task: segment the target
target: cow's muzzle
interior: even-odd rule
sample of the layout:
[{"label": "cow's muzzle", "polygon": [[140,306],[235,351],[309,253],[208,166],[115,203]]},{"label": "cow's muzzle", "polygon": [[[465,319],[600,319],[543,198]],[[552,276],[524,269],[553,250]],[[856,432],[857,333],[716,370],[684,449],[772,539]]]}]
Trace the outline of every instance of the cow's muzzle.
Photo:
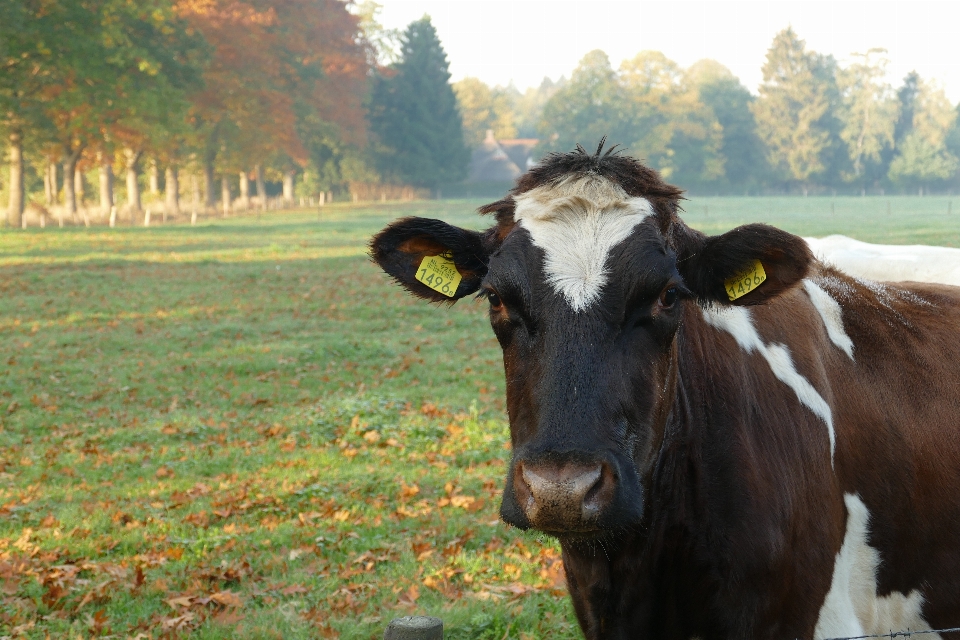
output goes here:
[{"label": "cow's muzzle", "polygon": [[601,518],[610,506],[616,493],[616,476],[608,463],[585,464],[580,462],[547,462],[535,463],[521,460],[515,464],[512,482],[516,504],[529,526],[550,533],[562,534],[575,533],[586,533],[598,531]]}]

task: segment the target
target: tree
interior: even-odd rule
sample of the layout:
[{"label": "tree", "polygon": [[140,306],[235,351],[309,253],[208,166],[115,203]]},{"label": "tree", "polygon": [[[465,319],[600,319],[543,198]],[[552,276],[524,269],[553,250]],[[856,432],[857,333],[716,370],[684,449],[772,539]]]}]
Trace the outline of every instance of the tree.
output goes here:
[{"label": "tree", "polygon": [[913,124],[917,98],[920,91],[921,78],[916,71],[912,71],[904,77],[903,84],[897,91],[898,115],[894,130],[894,146],[898,148],[913,129]]},{"label": "tree", "polygon": [[620,75],[625,101],[622,115],[629,130],[628,146],[644,157],[668,179],[689,184],[712,183],[724,175],[723,159],[719,152],[722,139],[722,130],[713,113],[700,100],[695,87],[687,82],[680,66],[659,51],[644,51],[621,65]]},{"label": "tree", "polygon": [[493,130],[495,138],[500,139],[516,138],[517,131],[514,125],[514,116],[508,93],[498,89],[492,89],[478,79],[468,77],[453,85],[462,117],[465,140],[470,147],[475,147],[483,141],[487,130]]},{"label": "tree", "polygon": [[830,110],[829,87],[823,83],[823,61],[814,53],[807,51],[804,43],[790,27],[776,34],[763,67],[763,82],[759,88],[760,97],[751,106],[757,122],[759,135],[767,147],[769,162],[785,179],[799,183],[805,194],[813,177],[827,169],[826,154],[830,146],[830,133],[821,122]]},{"label": "tree", "polygon": [[870,178],[868,164],[879,165],[884,149],[893,146],[897,114],[897,103],[893,96],[892,87],[884,81],[888,60],[882,56],[887,52],[882,49],[872,49],[863,54],[854,54],[856,62],[840,72],[838,78],[842,98],[842,106],[839,115],[842,125],[840,135],[846,145],[848,155],[854,170],[847,178],[863,183],[865,178]]},{"label": "tree", "polygon": [[542,119],[544,107],[556,92],[566,84],[566,79],[562,77],[555,82],[546,76],[538,87],[529,87],[522,95],[515,96],[513,100],[513,108],[518,138],[536,138]]},{"label": "tree", "polygon": [[94,15],[87,7],[73,2],[48,3],[37,0],[24,0],[20,2],[0,2],[0,112],[0,126],[6,133],[9,145],[10,175],[8,222],[9,226],[20,226],[26,197],[24,190],[24,147],[51,140],[53,127],[48,110],[52,96],[62,94],[64,84],[74,79],[88,77],[85,65],[97,63],[89,59],[90,36]]},{"label": "tree", "polygon": [[712,60],[701,60],[687,70],[686,81],[697,91],[700,101],[711,110],[722,130],[722,140],[718,152],[724,160],[724,169],[726,181],[729,185],[748,188],[764,183],[769,172],[764,155],[763,145],[758,136],[756,122],[750,107],[754,99],[750,93],[726,67]]},{"label": "tree", "polygon": [[368,43],[371,45],[369,51],[371,55],[369,62],[371,67],[388,65],[397,61],[399,57],[401,35],[399,30],[385,28],[380,21],[379,16],[382,10],[382,5],[372,0],[363,0],[356,4],[355,14],[360,18],[360,26]]},{"label": "tree", "polygon": [[541,135],[541,151],[568,151],[578,144],[588,147],[594,146],[605,136],[612,142],[621,143],[626,140],[628,132],[623,119],[624,98],[616,72],[612,68],[608,57],[603,51],[595,50],[586,54],[571,75],[571,79],[550,98],[544,106],[539,131]]},{"label": "tree", "polygon": [[893,182],[918,187],[921,196],[925,187],[933,182],[948,180],[960,166],[960,160],[947,149],[947,136],[956,121],[957,113],[947,98],[942,88],[929,81],[919,81],[914,96],[912,126],[897,149],[897,154],[890,165],[889,176]]},{"label": "tree", "polygon": [[234,0],[179,0],[180,13],[205,37],[213,49],[211,60],[204,73],[205,89],[193,96],[192,124],[203,141],[201,147],[207,205],[213,205],[215,163],[225,173],[246,172],[275,160],[278,164],[269,170],[290,171],[292,165],[302,167],[308,163],[312,155],[305,140],[322,136],[357,145],[364,144],[365,134],[362,100],[367,91],[367,79],[373,54],[360,29],[361,18],[349,12],[345,3],[334,0],[290,0],[280,3]]},{"label": "tree", "polygon": [[[955,114],[953,123],[945,137],[945,147],[948,153],[960,159],[960,103],[954,109]],[[952,181],[952,187],[956,189],[960,173],[955,172]]]},{"label": "tree", "polygon": [[442,183],[462,180],[466,175],[469,152],[464,142],[462,119],[450,80],[446,55],[428,16],[410,24],[402,36],[401,59],[376,78],[370,104],[370,126],[380,145],[377,161],[379,171],[384,177],[422,187],[434,187]]}]

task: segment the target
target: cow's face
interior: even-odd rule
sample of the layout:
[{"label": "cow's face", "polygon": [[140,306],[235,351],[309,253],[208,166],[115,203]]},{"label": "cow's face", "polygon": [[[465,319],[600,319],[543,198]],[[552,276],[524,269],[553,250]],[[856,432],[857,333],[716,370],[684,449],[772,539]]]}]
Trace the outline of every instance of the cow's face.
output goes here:
[{"label": "cow's face", "polygon": [[[634,160],[616,157],[634,171],[644,171],[643,180],[622,180],[623,166],[604,172],[603,157],[595,161],[600,170],[570,173],[539,181],[522,179],[512,197],[486,208],[497,213],[499,224],[483,233],[458,229],[435,220],[403,219],[381,232],[371,244],[375,260],[413,293],[434,300],[452,300],[477,291],[488,300],[491,324],[503,350],[513,452],[501,508],[502,519],[521,528],[534,528],[566,538],[590,537],[638,526],[644,517],[645,493],[675,398],[674,390],[678,368],[677,337],[685,314],[699,303],[727,303],[723,281],[757,258],[763,262],[769,280],[746,303],[759,303],[797,281],[806,271],[810,255],[801,239],[769,227],[752,225],[709,239],[683,225],[675,215],[679,192]],[[453,262],[462,279],[452,297],[428,288],[415,277],[427,259],[440,254]]]},{"label": "cow's face", "polygon": [[514,455],[501,509],[502,518],[516,526],[537,528],[552,533],[589,535],[641,519],[644,504],[642,482],[660,445],[675,370],[674,341],[687,291],[677,268],[676,254],[660,231],[652,203],[644,197],[631,197],[608,179],[588,175],[541,187],[515,197],[514,226],[490,258],[481,291],[489,300],[491,324],[503,350]]}]

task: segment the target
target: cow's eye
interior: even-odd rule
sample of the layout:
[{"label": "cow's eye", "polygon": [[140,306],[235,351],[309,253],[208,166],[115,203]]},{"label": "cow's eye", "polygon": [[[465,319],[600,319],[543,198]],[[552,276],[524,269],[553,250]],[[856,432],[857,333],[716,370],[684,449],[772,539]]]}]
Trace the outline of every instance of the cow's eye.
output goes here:
[{"label": "cow's eye", "polygon": [[495,312],[499,312],[503,310],[503,304],[498,294],[490,290],[487,295],[491,310]]},{"label": "cow's eye", "polygon": [[672,307],[676,301],[678,296],[678,291],[677,287],[669,287],[660,294],[659,301],[662,307],[667,308]]}]

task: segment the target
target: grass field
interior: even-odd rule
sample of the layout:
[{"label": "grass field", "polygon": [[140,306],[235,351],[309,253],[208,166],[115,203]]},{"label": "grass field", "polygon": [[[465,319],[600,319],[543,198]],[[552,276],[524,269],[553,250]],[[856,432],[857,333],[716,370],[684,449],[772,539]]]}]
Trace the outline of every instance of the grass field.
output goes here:
[{"label": "grass field", "polygon": [[[214,221],[195,226],[0,231],[0,637],[378,638],[391,617],[421,612],[444,617],[448,638],[579,638],[563,588],[556,544],[497,523],[498,494],[509,453],[499,355],[481,304],[466,300],[447,310],[415,301],[393,286],[364,257],[367,238],[396,215],[428,215],[475,227],[485,222],[472,214],[476,201],[442,201],[392,205],[327,207],[320,222],[314,212]],[[843,233],[874,242],[960,245],[960,199],[928,198],[698,198],[685,203],[688,222],[711,233],[748,221],[767,221],[801,234]]]}]

